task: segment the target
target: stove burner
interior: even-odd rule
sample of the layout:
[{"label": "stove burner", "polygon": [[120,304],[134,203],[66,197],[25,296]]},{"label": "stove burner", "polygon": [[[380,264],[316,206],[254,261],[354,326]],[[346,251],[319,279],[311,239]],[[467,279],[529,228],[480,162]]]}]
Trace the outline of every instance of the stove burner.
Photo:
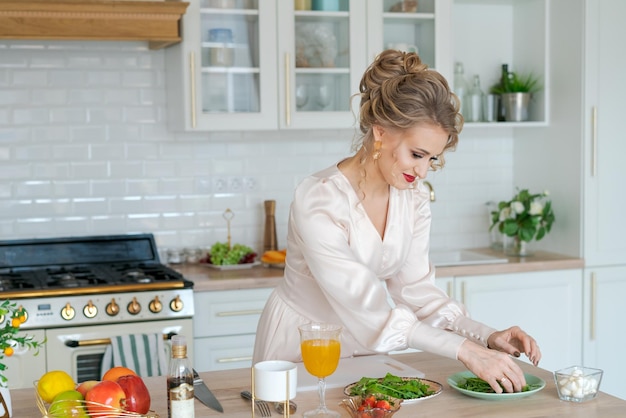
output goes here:
[{"label": "stove burner", "polygon": [[132,270],[125,272],[123,275],[124,277],[129,279],[132,281],[139,283],[149,283],[153,282],[153,277],[150,276],[145,274],[145,272],[137,270]]},{"label": "stove burner", "polygon": [[31,289],[35,288],[35,284],[29,281],[28,278],[23,277],[21,273],[5,272],[0,273],[0,291],[20,290]]},{"label": "stove burner", "polygon": [[46,268],[47,280],[47,286],[52,288],[56,287],[65,288],[77,288],[106,283],[106,281],[101,279],[89,268],[80,266],[73,267],[50,268]]}]

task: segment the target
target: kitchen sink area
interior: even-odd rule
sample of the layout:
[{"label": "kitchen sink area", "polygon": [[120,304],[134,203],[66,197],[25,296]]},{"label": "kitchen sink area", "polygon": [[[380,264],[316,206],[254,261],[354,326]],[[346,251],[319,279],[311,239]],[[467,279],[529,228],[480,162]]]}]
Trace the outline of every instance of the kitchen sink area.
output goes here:
[{"label": "kitchen sink area", "polygon": [[437,251],[431,251],[430,258],[435,267],[460,266],[468,265],[489,264],[508,263],[508,259],[504,256],[500,257],[481,253],[469,250],[439,250]]}]

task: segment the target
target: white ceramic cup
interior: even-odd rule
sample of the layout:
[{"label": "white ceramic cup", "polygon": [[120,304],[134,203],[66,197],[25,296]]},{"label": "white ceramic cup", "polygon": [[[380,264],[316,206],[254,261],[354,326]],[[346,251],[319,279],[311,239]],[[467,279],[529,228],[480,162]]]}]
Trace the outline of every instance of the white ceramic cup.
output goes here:
[{"label": "white ceramic cup", "polygon": [[257,399],[273,402],[283,402],[289,399],[295,398],[297,390],[297,368],[296,364],[288,361],[276,360],[257,362],[254,366],[254,395]]},{"label": "white ceramic cup", "polygon": [[393,49],[405,52],[411,52],[418,53],[418,47],[415,45],[410,44],[406,43],[391,43],[387,45],[388,50],[389,49]]}]

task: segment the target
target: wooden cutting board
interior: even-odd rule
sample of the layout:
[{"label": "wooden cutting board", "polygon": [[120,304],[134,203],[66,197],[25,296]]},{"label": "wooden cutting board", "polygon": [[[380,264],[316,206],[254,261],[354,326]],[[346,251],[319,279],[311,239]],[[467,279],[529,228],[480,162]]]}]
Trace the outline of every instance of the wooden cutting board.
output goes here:
[{"label": "wooden cutting board", "polygon": [[[425,377],[424,373],[417,370],[386,355],[371,355],[340,359],[337,370],[330,376],[326,378],[326,388],[340,387],[344,387],[359,380],[363,377],[384,377],[388,372],[401,377]],[[297,392],[314,390],[318,390],[318,379],[307,372],[302,362],[297,364],[298,385]]]}]

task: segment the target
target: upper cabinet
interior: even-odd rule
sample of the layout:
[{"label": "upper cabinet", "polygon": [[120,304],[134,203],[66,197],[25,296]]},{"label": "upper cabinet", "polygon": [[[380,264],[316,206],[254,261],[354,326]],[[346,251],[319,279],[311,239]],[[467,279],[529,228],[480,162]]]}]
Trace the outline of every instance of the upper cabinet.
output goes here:
[{"label": "upper cabinet", "polygon": [[484,92],[499,80],[501,64],[508,63],[511,71],[536,74],[539,78],[543,89],[532,97],[530,120],[526,122],[470,123],[466,125],[497,126],[543,126],[548,122],[547,105],[549,86],[545,76],[547,68],[546,27],[546,0],[424,0],[416,1],[378,0],[200,0],[191,2],[182,22],[183,42],[166,50],[169,117],[172,130],[195,130],[334,129],[355,127],[359,104],[358,89],[362,74],[378,53],[387,48],[418,52],[425,63],[445,76],[452,86],[454,62],[463,62],[467,79],[479,74]]},{"label": "upper cabinet", "polygon": [[276,97],[277,87],[276,69],[277,55],[276,46],[277,30],[275,1],[201,0],[192,2],[183,20],[183,42],[166,50],[168,105],[169,126],[174,130],[210,130],[275,129],[277,117]]},{"label": "upper cabinet", "polygon": [[358,86],[362,73],[366,67],[366,59],[363,41],[366,28],[366,3],[359,0],[313,0],[307,1],[282,1],[278,11],[278,89],[279,127],[300,129],[319,128],[352,128],[355,123],[353,108],[357,109],[359,101],[351,102],[351,96],[358,92]]},{"label": "upper cabinet", "polygon": [[422,61],[431,68],[436,69],[451,81],[452,69],[450,50],[450,21],[452,0],[430,0],[410,1],[386,0],[369,0],[368,5],[368,23],[367,34],[368,54],[367,61],[372,61],[378,53],[385,49],[397,49],[409,52],[418,52]]},{"label": "upper cabinet", "polygon": [[183,43],[167,50],[168,116],[173,130],[241,130],[331,128],[346,128],[354,126],[354,116],[350,107],[350,96],[357,92],[360,76],[366,66],[365,50],[362,46],[366,14],[365,3],[357,0],[281,1],[279,9],[277,0],[202,0],[191,4],[183,22]]}]

